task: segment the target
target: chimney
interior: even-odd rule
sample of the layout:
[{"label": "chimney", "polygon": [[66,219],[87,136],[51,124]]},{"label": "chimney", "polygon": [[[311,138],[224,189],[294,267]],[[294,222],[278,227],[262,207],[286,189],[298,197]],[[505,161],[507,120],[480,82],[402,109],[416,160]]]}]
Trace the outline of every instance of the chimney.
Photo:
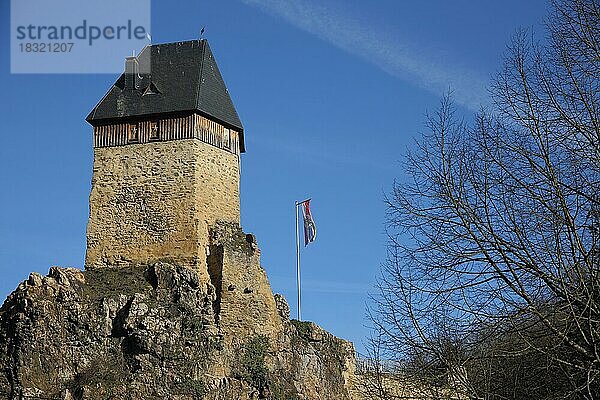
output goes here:
[{"label": "chimney", "polygon": [[139,82],[139,67],[137,58],[135,56],[131,56],[126,58],[125,65],[125,90],[133,90],[138,88]]}]

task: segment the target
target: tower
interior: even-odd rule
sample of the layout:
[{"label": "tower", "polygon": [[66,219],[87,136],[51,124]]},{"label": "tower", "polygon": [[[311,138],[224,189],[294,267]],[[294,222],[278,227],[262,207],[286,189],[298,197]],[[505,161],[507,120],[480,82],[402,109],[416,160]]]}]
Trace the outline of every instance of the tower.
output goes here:
[{"label": "tower", "polygon": [[93,126],[94,162],[87,237],[86,268],[93,268],[155,262],[163,260],[196,269],[205,280],[209,280],[206,263],[210,228],[219,220],[240,224],[239,192],[240,168],[240,154],[245,151],[243,128],[206,39],[182,42],[147,46],[138,56],[126,58],[124,72],[85,119]]}]

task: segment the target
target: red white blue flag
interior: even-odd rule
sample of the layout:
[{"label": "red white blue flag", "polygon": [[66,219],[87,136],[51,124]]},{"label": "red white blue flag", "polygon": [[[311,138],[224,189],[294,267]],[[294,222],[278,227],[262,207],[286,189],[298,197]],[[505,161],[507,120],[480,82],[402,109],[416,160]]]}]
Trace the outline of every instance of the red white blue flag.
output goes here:
[{"label": "red white blue flag", "polygon": [[304,240],[305,246],[314,241],[316,237],[316,226],[312,217],[310,209],[310,199],[302,203],[302,207],[304,224]]}]

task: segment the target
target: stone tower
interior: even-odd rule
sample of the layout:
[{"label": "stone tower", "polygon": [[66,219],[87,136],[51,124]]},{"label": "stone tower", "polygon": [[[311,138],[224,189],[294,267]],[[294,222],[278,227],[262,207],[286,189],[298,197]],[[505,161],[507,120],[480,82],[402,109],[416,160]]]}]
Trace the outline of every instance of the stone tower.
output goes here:
[{"label": "stone tower", "polygon": [[240,153],[244,151],[243,129],[206,40],[147,46],[138,57],[127,58],[124,72],[86,119],[93,125],[94,163],[87,239],[86,270],[53,267],[45,278],[34,272],[6,301],[0,312],[0,389],[0,397],[73,398],[78,394],[88,399],[104,398],[109,392],[120,398],[174,398],[189,399],[288,398],[349,400],[355,362],[352,344],[334,337],[313,323],[289,321],[289,306],[282,295],[273,295],[266,272],[260,262],[260,250],[254,235],[244,233],[240,226],[239,171]]},{"label": "stone tower", "polygon": [[147,46],[137,57],[127,57],[124,72],[86,118],[93,127],[94,162],[87,239],[86,268],[169,261],[196,269],[204,280],[208,281],[207,260],[211,227],[218,221],[239,224],[240,216],[239,196],[240,154],[245,151],[243,128],[206,39]]}]

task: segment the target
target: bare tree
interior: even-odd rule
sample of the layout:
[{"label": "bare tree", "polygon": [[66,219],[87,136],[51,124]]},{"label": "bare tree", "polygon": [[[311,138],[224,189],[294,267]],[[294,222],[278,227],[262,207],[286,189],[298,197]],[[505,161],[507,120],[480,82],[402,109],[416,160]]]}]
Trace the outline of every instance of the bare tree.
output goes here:
[{"label": "bare tree", "polygon": [[389,256],[371,314],[375,325],[383,334],[378,344],[405,365],[404,374],[429,386],[452,388],[454,396],[473,398],[600,398],[600,279],[599,248],[600,202],[600,7],[597,0],[554,1],[547,25],[548,36],[539,44],[528,31],[518,32],[508,46],[504,64],[490,89],[494,106],[477,114],[471,124],[458,118],[449,96],[444,98],[438,111],[427,118],[427,129],[405,160],[405,179],[397,182],[388,197]]}]

